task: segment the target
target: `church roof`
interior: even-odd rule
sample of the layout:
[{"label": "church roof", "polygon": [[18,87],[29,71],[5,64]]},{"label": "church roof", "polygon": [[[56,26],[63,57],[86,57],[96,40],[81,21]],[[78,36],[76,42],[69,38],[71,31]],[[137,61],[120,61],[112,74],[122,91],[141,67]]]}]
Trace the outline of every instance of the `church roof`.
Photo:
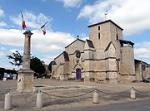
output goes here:
[{"label": "church roof", "polygon": [[50,64],[52,65],[56,65],[56,62],[55,61],[51,61]]},{"label": "church roof", "polygon": [[90,48],[94,48],[93,42],[90,40],[86,40],[88,45]]},{"label": "church roof", "polygon": [[133,42],[125,40],[119,40],[122,46],[124,44],[129,44],[133,46],[135,44]]},{"label": "church roof", "polygon": [[85,42],[85,41],[78,38],[71,43],[64,48],[66,48],[73,44],[74,42],[78,41]]},{"label": "church roof", "polygon": [[105,50],[106,52],[108,50],[111,44],[113,45],[115,49],[116,49],[116,48],[112,41],[108,44],[108,45]]},{"label": "church roof", "polygon": [[64,51],[55,58],[53,59],[56,59],[62,55],[64,56],[64,60],[67,61],[69,61],[69,56],[67,52],[65,51]]},{"label": "church roof", "polygon": [[108,20],[94,24],[88,26],[88,27],[92,27],[98,25],[104,24],[105,23],[110,22],[122,30],[124,29],[122,28],[114,22],[111,20]]},{"label": "church roof", "polygon": [[134,59],[135,63],[143,63],[150,67],[150,64],[149,64],[144,61],[136,59]]}]

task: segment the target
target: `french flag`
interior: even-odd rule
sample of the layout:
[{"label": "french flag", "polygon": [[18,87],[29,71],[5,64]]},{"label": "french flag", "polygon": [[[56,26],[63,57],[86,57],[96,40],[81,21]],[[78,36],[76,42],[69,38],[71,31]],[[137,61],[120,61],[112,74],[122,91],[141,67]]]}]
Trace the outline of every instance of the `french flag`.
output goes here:
[{"label": "french flag", "polygon": [[45,24],[41,26],[41,30],[42,30],[44,36],[46,34],[46,30],[45,25],[46,27],[47,21]]},{"label": "french flag", "polygon": [[26,25],[23,14],[21,11],[22,23],[22,29],[25,30],[26,29]]}]

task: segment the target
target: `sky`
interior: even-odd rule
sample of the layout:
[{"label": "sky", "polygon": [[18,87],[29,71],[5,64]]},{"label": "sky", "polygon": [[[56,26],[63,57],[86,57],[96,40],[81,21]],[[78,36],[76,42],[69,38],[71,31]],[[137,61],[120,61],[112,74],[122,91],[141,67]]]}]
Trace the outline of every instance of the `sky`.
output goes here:
[{"label": "sky", "polygon": [[[29,29],[33,32],[31,46],[31,52],[32,56],[36,56],[45,62],[45,64],[49,64],[51,60],[63,51],[65,46],[66,46],[77,38],[78,34],[80,39],[87,39],[89,35],[88,29],[88,25],[95,23],[105,21],[105,14],[107,11],[107,19],[111,19],[124,29],[123,35],[125,40],[129,40],[135,43],[134,48],[135,59],[139,59],[150,63],[150,31],[150,0],[0,0],[0,67],[9,68],[15,68],[9,62],[7,56],[16,50],[23,54],[23,49],[24,37],[22,27],[21,28],[22,21],[20,12],[22,11],[28,29]],[[47,34],[43,35],[40,27],[47,21],[49,22],[46,26]]]}]

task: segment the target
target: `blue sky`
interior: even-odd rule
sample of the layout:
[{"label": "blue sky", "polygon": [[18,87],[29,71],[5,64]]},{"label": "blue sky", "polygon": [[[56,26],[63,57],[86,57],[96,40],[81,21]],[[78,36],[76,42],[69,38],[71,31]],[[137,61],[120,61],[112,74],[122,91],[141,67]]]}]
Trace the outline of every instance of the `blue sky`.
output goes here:
[{"label": "blue sky", "polygon": [[[149,0],[0,0],[0,67],[12,68],[6,56],[16,50],[20,51],[22,54],[23,48],[23,31],[21,28],[21,20],[20,11],[22,11],[24,15],[28,28],[31,29],[34,34],[32,37],[32,55],[38,57],[43,60],[47,64],[55,57],[65,49],[63,48],[75,39],[78,34],[82,40],[83,39],[88,38],[88,25],[94,23],[98,22],[103,21],[105,17],[104,14],[107,9],[108,13],[107,19],[111,19],[121,26],[124,30],[124,39],[130,40],[135,43],[135,58],[139,59],[144,60],[150,64],[150,52],[149,48],[150,44],[150,16],[149,12],[150,8],[149,6],[150,2]],[[45,37],[39,29],[41,25],[45,23],[48,20],[47,31],[47,35],[46,33]]]}]

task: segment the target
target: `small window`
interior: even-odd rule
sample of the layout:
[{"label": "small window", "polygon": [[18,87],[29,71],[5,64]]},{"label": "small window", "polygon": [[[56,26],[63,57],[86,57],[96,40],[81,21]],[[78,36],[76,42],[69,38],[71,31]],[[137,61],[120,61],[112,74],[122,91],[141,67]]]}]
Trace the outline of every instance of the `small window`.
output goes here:
[{"label": "small window", "polygon": [[100,39],[100,33],[98,33],[98,39]]},{"label": "small window", "polygon": [[76,52],[76,57],[79,58],[80,58],[81,54],[82,53],[78,50],[76,50],[75,54]]},{"label": "small window", "polygon": [[116,40],[119,40],[118,34],[116,34]]},{"label": "small window", "polygon": [[145,71],[145,65],[142,65],[142,70]]},{"label": "small window", "polygon": [[100,26],[98,26],[98,30],[100,30]]}]

